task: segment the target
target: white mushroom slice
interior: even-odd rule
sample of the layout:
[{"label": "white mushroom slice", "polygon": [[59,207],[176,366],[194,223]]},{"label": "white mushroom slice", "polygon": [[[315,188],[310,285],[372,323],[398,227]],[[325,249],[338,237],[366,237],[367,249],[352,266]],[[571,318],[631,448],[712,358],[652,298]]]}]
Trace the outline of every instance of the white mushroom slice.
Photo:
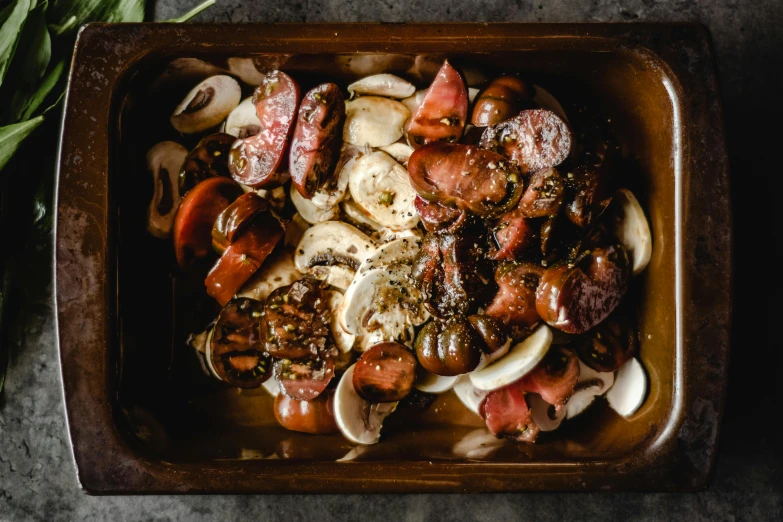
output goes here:
[{"label": "white mushroom slice", "polygon": [[380,330],[386,335],[397,336],[401,329],[422,324],[428,319],[429,315],[423,305],[423,297],[411,278],[409,266],[398,266],[373,269],[358,275],[351,284],[346,292],[338,313],[341,326],[348,332],[357,335]]},{"label": "white mushroom slice", "polygon": [[191,334],[186,343],[197,351],[202,353],[206,353],[206,345],[211,329],[200,332],[201,333],[196,334]]},{"label": "white mushroom slice", "polygon": [[311,225],[297,212],[292,218],[291,221],[286,229],[284,239],[284,245],[296,247],[300,241],[304,233]]},{"label": "white mushroom slice", "polygon": [[614,234],[629,253],[632,261],[632,272],[635,276],[643,271],[649,263],[652,251],[652,238],[649,225],[641,206],[633,193],[626,189],[622,188],[615,192],[612,204],[615,212],[614,223]]},{"label": "white mushroom slice", "polygon": [[259,71],[253,58],[249,57],[229,57],[227,60],[227,66],[228,70],[231,74],[236,76],[243,82],[252,86],[257,86],[261,84],[266,76],[263,72]]},{"label": "white mushroom slice", "polygon": [[647,395],[648,387],[648,378],[644,368],[640,362],[635,357],[626,362],[617,372],[614,384],[605,395],[610,407],[623,417],[629,417],[635,413],[643,404]]},{"label": "white mushroom slice", "polygon": [[297,269],[304,273],[311,273],[315,267],[321,265],[343,265],[353,270],[358,269],[361,264],[376,248],[375,242],[359,230],[351,225],[338,221],[329,221],[312,226],[306,230],[297,247],[294,260]]},{"label": "white mushroom slice", "polygon": [[309,202],[317,208],[326,209],[335,209],[339,212],[337,206],[346,196],[349,178],[350,168],[348,167],[355,159],[352,157],[345,162],[337,173],[325,184],[316,190]]},{"label": "white mushroom slice", "polygon": [[568,123],[568,119],[564,110],[556,98],[543,88],[537,85],[533,85],[535,93],[533,97],[533,102],[542,108],[550,111],[554,113],[564,121]]},{"label": "white mushroom slice", "polygon": [[339,207],[337,206],[322,208],[315,205],[312,200],[305,199],[292,183],[289,191],[291,200],[297,210],[299,215],[306,221],[311,224],[315,224],[332,220],[336,218],[339,214]]},{"label": "white mushroom slice", "polygon": [[153,82],[152,89],[154,91],[163,88],[179,88],[193,85],[201,81],[210,76],[223,74],[226,71],[216,66],[196,58],[185,57],[175,59],[169,63],[159,77]]},{"label": "white mushroom slice", "polygon": [[212,327],[208,332],[205,344],[205,358],[206,364],[210,374],[217,379],[222,381],[222,378],[218,374],[213,366],[212,361],[211,344],[214,332]]},{"label": "white mushroom slice", "polygon": [[346,72],[359,76],[365,76],[380,73],[387,71],[405,71],[412,65],[413,59],[410,55],[398,54],[381,53],[379,54],[356,54],[340,55],[336,56],[335,60],[339,69]]},{"label": "white mushroom slice", "polygon": [[281,391],[279,384],[275,378],[272,377],[263,382],[261,386],[273,397],[277,397]]},{"label": "white mushroom slice", "polygon": [[358,273],[361,274],[371,269],[391,266],[399,264],[410,264],[421,248],[421,240],[410,238],[400,238],[381,245],[375,251],[369,255],[358,269]]},{"label": "white mushroom slice", "polygon": [[336,424],[344,436],[352,442],[360,444],[374,444],[379,441],[383,420],[396,409],[398,403],[371,403],[361,398],[356,392],[353,385],[354,364],[346,370],[337,386],[334,397],[334,413]]},{"label": "white mushroom slice", "polygon": [[421,369],[417,372],[417,377],[413,385],[418,390],[426,393],[439,394],[444,393],[452,389],[457,382],[460,376],[442,376],[433,374]]},{"label": "white mushroom slice", "polygon": [[172,141],[163,141],[152,147],[146,155],[147,168],[152,175],[154,187],[153,196],[148,208],[147,217],[147,229],[153,235],[161,239],[166,238],[170,235],[175,215],[181,200],[178,185],[178,175],[189,152],[181,145]]},{"label": "white mushroom slice", "polygon": [[337,315],[337,311],[343,299],[343,293],[331,290],[327,292],[327,298],[331,312],[330,323],[330,328],[335,344],[340,351],[347,352],[352,349],[356,338],[355,336],[343,330],[339,323]]},{"label": "white mushroom slice", "polygon": [[346,102],[346,119],[343,130],[343,138],[346,142],[360,146],[381,147],[396,142],[403,134],[403,126],[410,115],[408,108],[400,102],[386,98],[374,96],[364,96],[354,100]]},{"label": "white mushroom slice", "polygon": [[406,163],[413,152],[413,148],[406,142],[398,141],[387,146],[379,147],[380,150],[388,154],[400,163]]},{"label": "white mushroom slice", "polygon": [[386,153],[379,151],[355,159],[349,175],[349,187],[353,201],[373,220],[383,226],[395,230],[404,230],[414,228],[419,223],[419,216],[414,206],[416,192],[411,185],[407,170]]},{"label": "white mushroom slice", "polygon": [[411,325],[399,324],[369,332],[357,338],[357,342],[354,345],[354,349],[360,352],[363,352],[376,345],[385,342],[396,342],[412,348],[415,340],[415,328]]},{"label": "white mushroom slice", "polygon": [[239,103],[239,104],[228,116],[223,126],[223,132],[241,139],[257,134],[261,129],[261,123],[257,115],[256,108],[251,97],[247,97]]},{"label": "white mushroom slice", "polygon": [[565,408],[567,418],[573,418],[581,413],[594,402],[596,396],[603,395],[612,385],[614,381],[614,372],[598,372],[586,365],[580,360],[579,365],[580,371],[578,380],[573,395],[569,398]]},{"label": "white mushroom slice", "polygon": [[406,230],[396,231],[386,228],[382,228],[373,234],[373,238],[377,236],[377,240],[381,243],[388,243],[398,239],[407,238],[407,239],[420,240],[423,238],[423,233],[417,228],[410,229]]},{"label": "white mushroom slice", "polygon": [[198,133],[219,125],[240,102],[241,90],[238,82],[228,75],[217,75],[206,79],[193,88],[176,108],[170,119],[172,126],[178,131],[185,134]]},{"label": "white mushroom slice", "polygon": [[453,388],[456,395],[465,406],[469,410],[478,415],[479,413],[479,406],[489,393],[488,391],[479,389],[474,386],[469,376],[464,375],[459,377]]},{"label": "white mushroom slice", "polygon": [[243,286],[238,293],[238,297],[245,297],[263,301],[276,289],[293,283],[301,278],[302,274],[296,267],[293,261],[293,249],[287,248],[275,252],[265,260],[262,266]]},{"label": "white mushroom slice", "polygon": [[411,96],[416,90],[414,85],[395,75],[383,73],[365,77],[351,84],[347,88],[347,89],[352,98],[355,94],[382,96],[401,99]]},{"label": "white mushroom slice", "polygon": [[500,359],[480,370],[474,371],[469,374],[474,386],[484,390],[495,390],[518,380],[534,368],[543,358],[548,350],[552,340],[552,334],[549,328],[542,324],[528,337],[510,349],[508,353]]},{"label": "white mushroom slice", "polygon": [[501,347],[490,354],[481,353],[480,360],[478,365],[473,371],[478,371],[482,369],[506,355],[511,347],[512,340],[509,336],[506,341]]},{"label": "white mushroom slice", "polygon": [[532,419],[542,432],[553,431],[558,428],[561,423],[566,417],[566,408],[556,408],[542,399],[539,394],[527,394],[526,396],[531,413]]},{"label": "white mushroom slice", "polygon": [[479,428],[468,433],[458,442],[454,446],[452,450],[453,454],[460,457],[470,459],[483,459],[499,448],[506,444],[505,439],[500,439],[491,434],[486,428]]},{"label": "white mushroom slice", "polygon": [[359,226],[361,226],[371,230],[380,230],[384,227],[365,214],[363,210],[358,207],[355,202],[351,200],[343,201],[342,209],[349,221]]},{"label": "white mushroom slice", "polygon": [[411,96],[402,100],[402,102],[408,109],[411,115],[415,114],[422,102],[427,91],[424,90],[417,91]]},{"label": "white mushroom slice", "polygon": [[477,95],[479,94],[480,90],[480,89],[475,88],[472,87],[468,88],[468,94],[469,102],[472,103],[474,102]]},{"label": "white mushroom slice", "polygon": [[314,277],[339,290],[345,292],[355,277],[355,271],[349,267],[342,265],[323,265],[319,266],[315,266],[310,273]]}]

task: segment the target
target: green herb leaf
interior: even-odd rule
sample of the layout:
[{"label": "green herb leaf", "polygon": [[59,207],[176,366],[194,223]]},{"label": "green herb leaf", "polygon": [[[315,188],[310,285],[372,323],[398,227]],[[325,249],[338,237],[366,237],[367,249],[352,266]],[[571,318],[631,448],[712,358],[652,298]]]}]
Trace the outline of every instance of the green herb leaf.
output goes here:
[{"label": "green herb leaf", "polygon": [[[90,22],[142,22],[144,17],[145,0],[53,0],[50,10],[49,20],[52,24],[61,28],[66,27],[64,34],[74,31],[78,25]],[[77,21],[75,25],[73,19]]]},{"label": "green herb leaf", "polygon": [[47,3],[45,0],[33,10],[28,17],[21,34],[12,67],[12,75],[8,77],[14,81],[5,87],[12,87],[13,91],[8,118],[8,122],[15,123],[20,121],[38,91],[37,85],[46,72],[51,56],[51,41],[46,24],[46,15]]},{"label": "green herb leaf", "polygon": [[216,0],[207,0],[201,4],[185,14],[179,17],[167,20],[164,22],[175,23],[181,23],[186,22],[199,14],[216,3]]},{"label": "green herb leaf", "polygon": [[[67,64],[67,60],[63,58],[52,67],[39,85],[38,89],[32,98],[25,112],[20,118],[20,120],[29,120],[46,98],[52,91],[62,76]],[[61,99],[64,93],[60,93]]]},{"label": "green herb leaf", "polygon": [[17,0],[4,8],[0,13],[0,85],[2,85],[6,72],[15,52],[19,39],[19,37],[30,9],[30,0]]},{"label": "green herb leaf", "polygon": [[18,149],[24,140],[45,120],[42,115],[35,118],[22,122],[0,127],[0,172],[4,167]]}]

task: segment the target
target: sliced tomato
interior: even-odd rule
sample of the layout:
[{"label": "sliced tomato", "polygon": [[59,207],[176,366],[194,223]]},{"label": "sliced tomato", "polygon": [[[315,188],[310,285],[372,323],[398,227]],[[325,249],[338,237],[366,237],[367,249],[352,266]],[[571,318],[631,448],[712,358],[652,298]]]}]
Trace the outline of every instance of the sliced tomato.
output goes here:
[{"label": "sliced tomato", "polygon": [[636,354],[638,347],[637,331],[634,324],[628,317],[621,313],[615,312],[611,316],[576,340],[575,342],[577,353],[584,364],[599,372],[612,372],[618,369]]},{"label": "sliced tomato", "polygon": [[253,299],[237,298],[230,301],[222,310],[215,324],[211,338],[209,354],[211,367],[222,380],[232,385],[243,388],[258,387],[271,376],[272,360],[263,350],[263,345],[258,333],[263,307],[262,303]]},{"label": "sliced tomato", "polygon": [[284,229],[278,220],[269,212],[265,212],[258,215],[244,233],[234,242],[225,251],[209,273],[205,282],[208,294],[217,300],[221,305],[225,305],[239,290],[250,277],[260,268],[264,261],[284,234]]},{"label": "sliced tomato", "polygon": [[541,277],[544,272],[544,268],[532,263],[506,263],[499,266],[494,276],[498,286],[498,291],[491,303],[485,308],[485,313],[510,329],[513,338],[518,338],[525,329],[540,321],[536,308],[536,291]]},{"label": "sliced tomato", "polygon": [[436,202],[430,202],[417,195],[414,202],[414,206],[421,219],[421,221],[427,231],[431,232],[445,229],[449,229],[453,225],[464,220],[466,216],[465,212],[456,208],[448,207]]},{"label": "sliced tomato", "polygon": [[563,346],[552,346],[543,360],[529,373],[519,381],[519,385],[524,392],[538,393],[546,402],[560,408],[573,393],[580,374],[578,358],[573,351]]},{"label": "sliced tomato", "polygon": [[177,260],[180,266],[184,268],[192,264],[198,259],[206,257],[211,251],[212,229],[216,219],[233,201],[243,194],[242,188],[235,182],[230,179],[221,177],[214,177],[205,180],[197,185],[185,195],[176,214],[173,231],[173,239]]},{"label": "sliced tomato", "polygon": [[287,153],[289,139],[293,131],[300,94],[299,86],[291,77],[281,71],[273,71],[266,76],[261,84],[255,91],[253,99],[258,117],[261,123],[259,134],[236,141],[230,150],[229,159],[229,167],[234,180],[255,188],[271,188],[282,185],[288,178],[285,163],[288,157]]},{"label": "sliced tomato", "polygon": [[536,234],[535,228],[531,225],[529,220],[521,216],[519,208],[505,214],[499,218],[494,228],[494,236],[499,247],[491,253],[492,259],[499,260],[512,260],[521,255],[524,250],[530,246]]},{"label": "sliced tomato", "polygon": [[307,92],[299,109],[290,149],[289,169],[293,184],[304,198],[310,199],[318,188],[328,181],[334,173],[334,167],[339,157],[343,124],[345,117],[345,104],[343,95],[339,87],[332,83],[324,83]]},{"label": "sliced tomato", "polygon": [[518,383],[513,383],[502,388],[490,392],[479,406],[479,413],[484,420],[490,432],[499,438],[508,438],[520,442],[534,442],[539,432],[539,428],[532,419],[525,395]]},{"label": "sliced tomato", "polygon": [[558,214],[564,198],[565,186],[563,179],[555,168],[546,168],[533,173],[527,188],[522,197],[518,207],[522,215],[529,218],[546,217],[552,217]]},{"label": "sliced tomato", "polygon": [[467,118],[468,110],[468,97],[466,85],[460,74],[446,59],[425,94],[418,108],[405,125],[405,131],[411,146],[417,148],[427,144],[439,141],[456,142],[462,135]]},{"label": "sliced tomato", "polygon": [[183,196],[200,182],[208,178],[217,176],[230,177],[228,162],[229,151],[236,138],[231,135],[223,133],[216,133],[203,138],[188,155],[179,174],[179,191]]},{"label": "sliced tomato", "polygon": [[395,342],[385,342],[373,346],[364,352],[354,367],[353,378],[353,386],[358,395],[371,403],[390,402],[400,401],[411,392],[416,373],[416,358],[406,346]]},{"label": "sliced tomato", "polygon": [[274,375],[283,393],[293,399],[301,401],[309,401],[319,396],[326,388],[334,375],[334,361],[330,359],[301,360],[279,359],[274,363]]},{"label": "sliced tomato", "polygon": [[504,157],[494,152],[469,145],[442,143],[433,143],[414,151],[409,160],[408,169],[412,185],[424,199],[476,213],[482,217],[493,217],[503,214],[516,206],[522,194],[523,182],[520,171]]},{"label": "sliced tomato", "polygon": [[274,406],[275,416],[278,422],[284,427],[293,431],[315,434],[330,434],[338,431],[334,415],[333,393],[323,393],[311,400],[303,401],[293,399],[282,393],[277,395]]},{"label": "sliced tomato", "polygon": [[220,214],[216,220],[212,230],[212,243],[213,247],[217,252],[222,254],[239,236],[259,213],[267,211],[269,206],[266,200],[253,192],[248,192],[239,197]]},{"label": "sliced tomato", "polygon": [[531,88],[525,81],[513,76],[502,76],[492,81],[479,95],[475,102],[471,117],[471,123],[477,127],[486,127],[500,123],[518,114],[523,108],[532,106],[533,93]]}]

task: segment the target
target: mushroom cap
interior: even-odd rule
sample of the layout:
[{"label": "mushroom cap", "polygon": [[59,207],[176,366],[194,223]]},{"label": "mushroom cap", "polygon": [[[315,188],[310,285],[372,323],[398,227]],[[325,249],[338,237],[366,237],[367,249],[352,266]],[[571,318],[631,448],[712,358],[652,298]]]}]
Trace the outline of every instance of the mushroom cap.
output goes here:
[{"label": "mushroom cap", "polygon": [[185,134],[189,134],[201,132],[219,125],[240,102],[241,94],[241,89],[237,81],[226,75],[216,75],[205,79],[193,88],[176,108],[170,119],[172,126],[178,131]]}]

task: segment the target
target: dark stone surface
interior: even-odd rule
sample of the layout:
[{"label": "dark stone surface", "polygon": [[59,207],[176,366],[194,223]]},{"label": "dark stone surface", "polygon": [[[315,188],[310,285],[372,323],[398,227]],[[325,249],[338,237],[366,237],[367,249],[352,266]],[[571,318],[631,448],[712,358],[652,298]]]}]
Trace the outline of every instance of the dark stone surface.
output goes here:
[{"label": "dark stone surface", "polygon": [[[223,1],[200,16],[199,21],[235,22],[400,21],[700,21],[712,30],[722,83],[732,170],[736,262],[734,336],[727,402],[715,477],[708,491],[692,494],[516,494],[469,496],[444,495],[197,497],[89,497],[78,489],[65,425],[51,299],[50,267],[51,244],[42,244],[20,279],[23,321],[14,329],[9,373],[4,394],[0,398],[0,520],[192,520],[253,518],[322,521],[360,519],[440,520],[567,520],[783,520],[783,456],[780,449],[776,407],[783,401],[781,344],[774,336],[782,286],[778,277],[756,279],[780,260],[783,240],[775,230],[777,208],[773,198],[783,186],[777,157],[783,135],[778,123],[783,115],[779,98],[783,85],[783,3],[779,0],[682,0],[514,1],[490,0],[482,2],[463,0],[376,2],[368,0],[294,1]],[[179,15],[198,2],[194,0],[160,0],[151,9],[153,19],[164,19]],[[759,230],[770,235],[767,240],[747,232]]]}]

